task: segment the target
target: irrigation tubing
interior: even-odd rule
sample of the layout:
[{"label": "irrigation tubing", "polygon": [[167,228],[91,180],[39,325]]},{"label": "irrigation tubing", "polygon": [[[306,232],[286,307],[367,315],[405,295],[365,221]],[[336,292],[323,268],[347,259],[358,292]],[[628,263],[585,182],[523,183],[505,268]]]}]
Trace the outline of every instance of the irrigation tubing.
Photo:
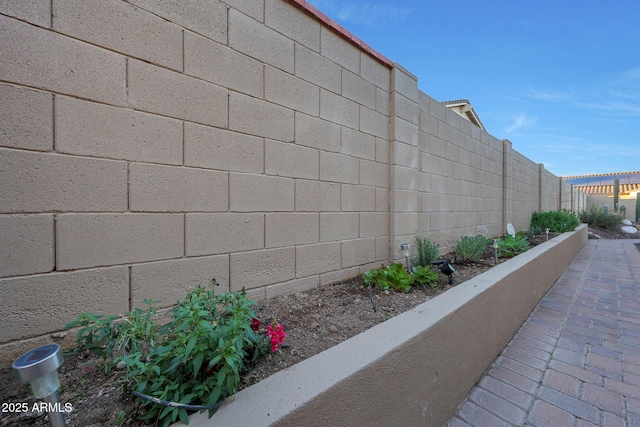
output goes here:
[{"label": "irrigation tubing", "polygon": [[139,392],[135,391],[132,394],[137,397],[141,398],[148,401],[166,406],[169,406],[183,408],[189,410],[196,410],[198,411],[215,409],[219,407],[223,404],[225,400],[220,401],[213,405],[208,406],[183,404],[175,402],[168,401],[149,396]]},{"label": "irrigation tubing", "polygon": [[373,297],[371,287],[368,287],[369,295],[371,303],[372,303],[374,312],[377,312],[376,306]]}]

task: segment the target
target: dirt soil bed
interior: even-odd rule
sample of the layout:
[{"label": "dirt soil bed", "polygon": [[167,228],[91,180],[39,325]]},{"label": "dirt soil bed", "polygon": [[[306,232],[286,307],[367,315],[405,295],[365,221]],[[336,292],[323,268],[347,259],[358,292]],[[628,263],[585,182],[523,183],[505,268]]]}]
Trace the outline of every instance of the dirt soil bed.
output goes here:
[{"label": "dirt soil bed", "polygon": [[[413,288],[409,293],[388,292],[377,290],[373,291],[374,310],[368,291],[360,277],[339,283],[295,294],[277,297],[260,302],[255,311],[267,324],[274,316],[283,325],[287,334],[286,345],[278,354],[267,355],[248,367],[242,376],[241,388],[248,387],[279,371],[287,368],[424,302],[446,291],[449,287],[447,277],[441,274],[438,286],[434,289]],[[59,402],[72,404],[73,410],[65,415],[68,426],[88,427],[93,426],[141,426],[148,425],[135,420],[140,413],[140,405],[123,390],[123,371],[114,370],[105,374],[101,368],[100,359],[91,354],[65,355],[65,361],[59,370],[62,387],[58,392]],[[16,382],[9,366],[0,369],[0,401],[3,406],[0,415],[0,426],[48,426],[48,418],[45,413],[33,409],[35,401],[32,397],[28,386]],[[493,267],[493,259],[488,253],[486,258],[478,263],[455,265],[457,271],[453,274],[453,287]],[[627,235],[608,234],[600,230],[593,230],[604,238],[626,238]],[[531,246],[541,243],[545,240],[545,235],[532,239]]]}]

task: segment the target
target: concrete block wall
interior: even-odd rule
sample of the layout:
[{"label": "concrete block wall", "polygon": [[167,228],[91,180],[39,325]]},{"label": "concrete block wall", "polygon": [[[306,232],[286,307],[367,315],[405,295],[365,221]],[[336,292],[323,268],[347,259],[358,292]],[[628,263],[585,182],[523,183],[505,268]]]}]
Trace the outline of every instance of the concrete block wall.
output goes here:
[{"label": "concrete block wall", "polygon": [[540,210],[540,170],[539,165],[524,156],[515,150],[512,153],[514,167],[511,183],[513,190],[512,195],[513,205],[511,222],[516,230],[521,230],[526,231],[530,224],[531,216],[531,212]]},{"label": "concrete block wall", "polygon": [[574,188],[572,184],[567,184],[564,180],[560,180],[560,204],[559,209],[574,210],[576,205]]},{"label": "concrete block wall", "polygon": [[168,308],[191,287],[215,277],[225,290],[247,289],[256,300],[351,278],[370,268],[400,257],[398,245],[420,234],[448,249],[463,235],[502,235],[506,219],[513,218],[522,229],[536,206],[568,200],[558,179],[518,154],[510,145],[479,129],[418,89],[418,76],[385,58],[302,0],[206,0],[188,3],[150,0],[50,0],[0,3],[0,97],[0,286],[3,296],[0,308],[0,359],[9,360],[25,349],[45,341],[81,312],[125,313],[149,297]]},{"label": "concrete block wall", "polygon": [[482,234],[488,236],[501,234],[502,226],[503,192],[503,143],[461,117],[424,93],[420,93],[420,102],[417,116],[419,120],[417,169],[420,177],[416,185],[420,206],[417,232],[440,245],[442,251],[450,250],[462,236]]},{"label": "concrete block wall", "polygon": [[6,326],[0,334],[0,351],[7,359],[54,333],[82,312],[125,313],[147,298],[161,300],[160,307],[171,307],[190,287],[217,279],[223,289],[246,289],[256,299],[318,286],[358,274],[389,259],[389,114],[390,68],[289,2],[280,0],[232,1],[209,0],[188,4],[142,0],[55,0],[44,2],[4,2],[0,7],[0,32],[2,36],[0,130],[0,238],[0,287],[3,291],[0,318]]},{"label": "concrete block wall", "polygon": [[586,207],[588,202],[588,196],[587,194],[582,192],[574,186],[573,191],[573,199],[574,201],[572,211],[579,212],[583,210],[587,208]]},{"label": "concrete block wall", "polygon": [[560,209],[559,186],[559,182],[560,178],[556,176],[544,168],[544,165],[540,165],[542,170],[541,175],[541,194],[540,211],[547,211]]}]

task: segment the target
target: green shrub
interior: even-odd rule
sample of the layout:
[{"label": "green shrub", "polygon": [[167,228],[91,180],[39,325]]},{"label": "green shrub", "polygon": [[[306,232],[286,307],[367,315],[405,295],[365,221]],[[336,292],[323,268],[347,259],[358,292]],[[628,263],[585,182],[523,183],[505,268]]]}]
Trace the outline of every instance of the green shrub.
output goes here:
[{"label": "green shrub", "polygon": [[515,237],[508,235],[499,240],[498,245],[498,256],[503,257],[510,258],[522,253],[526,252],[529,248],[529,243],[527,237],[523,233],[519,232]]},{"label": "green shrub", "polygon": [[438,272],[434,270],[432,266],[413,266],[411,276],[413,277],[414,281],[419,283],[424,286],[424,285],[428,285],[433,288],[437,287],[438,277],[439,279]]},{"label": "green shrub", "polygon": [[455,250],[455,254],[457,258],[457,261],[466,262],[479,262],[486,250],[490,240],[481,235],[477,235],[476,237],[464,236],[458,241]]},{"label": "green shrub", "polygon": [[[265,335],[257,332],[252,328],[256,315],[252,308],[255,302],[248,299],[244,292],[225,292],[216,296],[213,286],[207,289],[198,286],[187,294],[172,311],[172,320],[162,328],[157,328],[151,316],[155,311],[151,305],[147,310],[135,310],[120,323],[116,323],[118,316],[104,317],[84,314],[66,327],[83,326],[78,332],[78,350],[89,350],[104,357],[118,356],[108,362],[112,365],[124,360],[133,391],[161,400],[193,405],[210,406],[235,393],[240,381],[240,373],[247,361],[251,361],[268,350],[269,344]],[[177,420],[188,423],[188,413],[185,408],[177,406],[167,406],[145,401],[145,412],[139,419],[156,421],[158,425],[165,427]],[[217,409],[210,409],[209,416],[213,415]]]},{"label": "green shrub", "polygon": [[577,215],[567,210],[562,210],[558,211],[538,212],[533,212],[531,222],[531,227],[537,227],[542,230],[549,228],[550,231],[557,232],[563,232],[572,231],[580,224],[580,220]]},{"label": "green shrub", "polygon": [[414,241],[416,246],[417,252],[417,258],[413,264],[416,265],[425,267],[430,266],[432,262],[438,258],[439,254],[437,245],[426,238],[422,238],[416,235]]},{"label": "green shrub", "polygon": [[154,303],[158,302],[144,299],[144,303],[148,306],[145,310],[136,307],[126,317],[113,315],[109,316],[98,315],[91,313],[84,313],[77,316],[76,320],[66,325],[63,329],[67,329],[80,326],[76,339],[76,349],[82,351],[88,351],[103,358],[105,373],[113,366],[113,361],[108,359],[113,357],[142,351],[147,346],[154,346],[158,340],[158,329],[152,318],[156,313]]},{"label": "green shrub", "polygon": [[584,210],[580,211],[579,216],[580,220],[592,227],[608,229],[615,228],[621,225],[622,221],[622,216],[614,213],[605,212],[602,208],[596,208],[595,206],[591,206],[588,210]]},{"label": "green shrub", "polygon": [[382,266],[378,269],[373,269],[364,273],[363,278],[365,283],[369,286],[376,286],[383,290],[387,290],[392,289],[398,291],[408,292],[410,289],[410,285],[414,283],[414,278],[407,272],[402,263],[394,263],[388,266]]},{"label": "green shrub", "polygon": [[528,235],[531,237],[544,233],[541,227],[537,225],[532,224],[529,229]]}]

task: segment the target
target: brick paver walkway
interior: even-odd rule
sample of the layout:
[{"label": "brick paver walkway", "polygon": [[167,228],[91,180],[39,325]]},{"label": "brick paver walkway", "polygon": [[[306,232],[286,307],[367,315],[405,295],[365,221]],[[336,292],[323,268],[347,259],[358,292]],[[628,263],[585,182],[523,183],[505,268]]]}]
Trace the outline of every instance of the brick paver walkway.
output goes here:
[{"label": "brick paver walkway", "polygon": [[567,427],[607,426],[640,427],[640,252],[635,244],[640,245],[640,240],[589,240],[563,274],[535,308],[532,313],[448,422],[446,427],[497,427],[504,426]]}]

